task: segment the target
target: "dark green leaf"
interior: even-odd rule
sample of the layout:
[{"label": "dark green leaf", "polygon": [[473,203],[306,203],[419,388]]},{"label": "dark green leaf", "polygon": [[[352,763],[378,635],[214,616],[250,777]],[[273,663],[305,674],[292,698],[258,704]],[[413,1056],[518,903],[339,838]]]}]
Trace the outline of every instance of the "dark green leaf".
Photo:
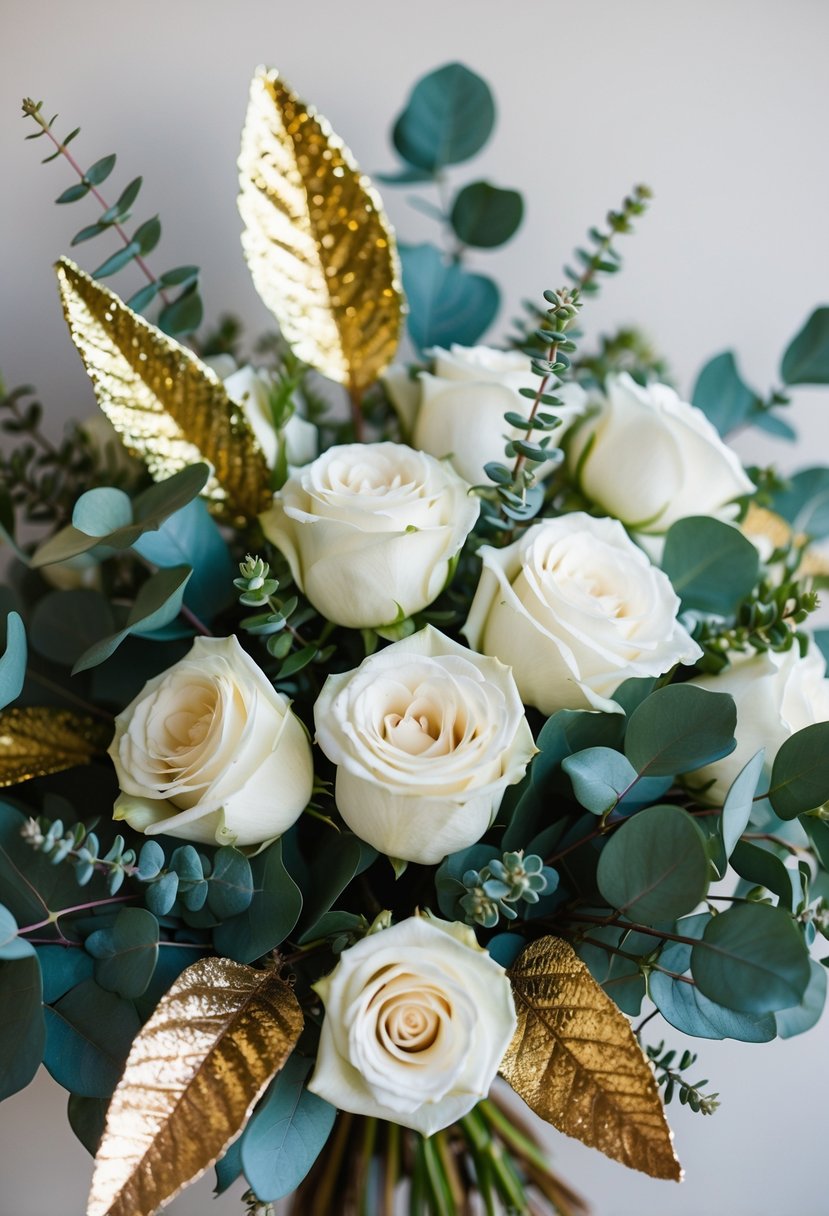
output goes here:
[{"label": "dark green leaf", "polygon": [[189,287],[175,300],[163,308],[158,318],[158,327],[165,333],[171,336],[181,336],[194,332],[201,323],[203,315],[203,304],[196,285]]},{"label": "dark green leaf", "polygon": [[140,248],[137,241],[133,240],[108,258],[92,272],[92,278],[98,280],[115,274],[132,260],[136,255],[140,254]]},{"label": "dark green leaf", "polygon": [[126,218],[126,214],[135,201],[141,188],[142,182],[142,178],[139,176],[131,181],[124,190],[119,197],[114,208],[110,209],[121,218]]},{"label": "dark green leaf", "polygon": [[752,886],[760,886],[778,897],[781,908],[792,909],[794,901],[793,876],[779,857],[767,849],[746,841],[740,841],[735,845],[730,858],[730,864],[737,874]]},{"label": "dark green leaf", "polygon": [[798,731],[785,741],[777,753],[772,766],[771,785],[768,795],[775,813],[783,820],[795,819],[801,813],[818,808],[829,800],[829,722],[819,722]]},{"label": "dark green leaf", "polygon": [[195,282],[199,274],[199,267],[190,265],[184,265],[165,272],[160,277],[159,282],[164,287],[185,286],[189,286]]},{"label": "dark green leaf", "polygon": [[663,776],[692,771],[730,754],[736,746],[734,735],[737,717],[733,699],[726,694],[710,692],[689,684],[679,684],[658,689],[639,705],[630,718],[625,738],[625,754],[641,775]]},{"label": "dark green leaf", "polygon": [[296,926],[302,907],[302,897],[298,887],[285,868],[282,856],[282,841],[278,840],[252,860],[251,864],[254,886],[254,897],[246,911],[225,921],[214,930],[214,940],[217,951],[240,962],[250,963],[280,945]]},{"label": "dark green leaf", "polygon": [[725,799],[719,825],[726,858],[730,857],[732,852],[748,824],[753,807],[753,802],[763,770],[765,752],[763,748],[748,761],[731,786]]},{"label": "dark green leaf", "polygon": [[456,196],[451,213],[451,224],[458,238],[465,244],[481,248],[491,248],[501,245],[510,239],[518,228],[523,216],[523,200],[521,194],[514,190],[497,188],[484,180],[467,185]]},{"label": "dark green leaf", "polygon": [[68,204],[79,200],[88,194],[90,188],[88,184],[81,182],[69,187],[61,193],[55,201],[58,204]]},{"label": "dark green leaf", "polygon": [[50,592],[36,603],[31,620],[30,631],[32,646],[40,654],[58,664],[71,667],[85,651],[101,637],[113,632],[114,622],[109,601],[98,592],[86,589]]},{"label": "dark green leaf", "polygon": [[96,237],[107,231],[108,225],[99,222],[81,229],[73,238],[70,245],[75,246],[88,240]]},{"label": "dark green leaf", "polygon": [[108,1098],[84,1097],[70,1093],[67,1112],[69,1124],[76,1137],[92,1156],[96,1154],[103,1133],[109,1102]]},{"label": "dark green leaf", "polygon": [[757,396],[742,380],[733,353],[729,351],[712,358],[701,370],[693,391],[692,402],[696,407],[701,409],[723,437],[743,425],[749,418],[757,403]]},{"label": "dark green leaf", "polygon": [[89,183],[96,186],[102,183],[110,174],[114,168],[116,163],[116,154],[111,154],[100,159],[87,169],[84,175],[84,179]]},{"label": "dark green leaf", "polygon": [[140,1027],[138,1015],[131,1003],[102,988],[93,980],[86,980],[70,991],[55,1006],[46,1008],[46,1044],[44,1063],[55,1080],[71,1092],[84,1096],[107,1098],[115,1088],[133,1040]]},{"label": "dark green leaf", "polygon": [[785,384],[829,384],[829,307],[824,306],[815,310],[806,323],[790,343],[783,357],[781,365],[781,376]]},{"label": "dark green leaf", "polygon": [[53,1004],[82,981],[93,977],[94,961],[82,948],[73,948],[57,945],[38,945],[37,953],[41,968],[43,987],[43,1000],[45,1004]]},{"label": "dark green leaf", "polygon": [[493,321],[498,310],[500,297],[497,285],[485,276],[469,273],[456,263],[448,262],[437,248],[429,244],[401,246],[404,287],[410,310],[408,324],[413,343],[421,350],[434,345],[448,346],[453,342],[473,346]]},{"label": "dark green leaf", "polygon": [[336,1114],[336,1108],[306,1089],[304,1084],[313,1062],[294,1053],[277,1076],[245,1129],[241,1144],[241,1159],[246,1178],[260,1201],[274,1201],[293,1192],[311,1168],[329,1137]]},{"label": "dark green leaf", "polygon": [[459,163],[472,157],[487,141],[494,125],[495,109],[492,95],[485,81],[460,63],[451,63],[426,75],[417,82],[404,110],[395,123],[392,140],[398,152],[409,165],[431,172],[447,165]]},{"label": "dark green leaf", "polygon": [[702,993],[726,1008],[749,1013],[766,1013],[789,1008],[802,1000],[811,976],[808,952],[802,938],[789,912],[766,904],[748,903],[735,905],[711,919],[700,942],[691,951],[691,971]]},{"label": "dark green leaf", "polygon": [[161,236],[161,224],[159,218],[155,216],[145,222],[137,228],[133,235],[133,242],[139,246],[139,250],[142,256],[151,252],[157,245]]},{"label": "dark green leaf", "polygon": [[161,286],[158,281],[149,283],[138,291],[126,301],[126,306],[136,312],[140,312],[150,304],[160,292]]},{"label": "dark green leaf", "polygon": [[249,906],[253,895],[253,878],[250,863],[245,855],[233,847],[225,846],[217,851],[209,881],[208,901],[210,909],[218,919],[223,920],[242,914]]},{"label": "dark green leaf", "polygon": [[33,955],[0,963],[0,1101],[26,1087],[34,1077],[42,1059],[45,1037],[40,968],[37,958]]},{"label": "dark green leaf", "polygon": [[24,685],[27,657],[26,633],[22,618],[16,611],[11,611],[6,618],[6,644],[4,653],[0,658],[0,709],[10,704],[20,695]]},{"label": "dark green leaf", "polygon": [[638,813],[613,833],[601,853],[597,874],[598,888],[610,906],[621,911],[631,920],[650,925],[664,924],[692,911],[704,896],[709,886],[709,867],[704,837],[690,815],[676,807],[666,805],[649,808]]},{"label": "dark green leaf", "polygon": [[309,879],[304,883],[305,901],[300,926],[301,934],[298,940],[302,944],[315,938],[317,924],[323,915],[329,911],[354,877],[365,870],[377,856],[377,851],[350,833],[337,834],[332,832],[317,845],[310,869]]},{"label": "dark green leaf", "polygon": [[710,517],[685,517],[672,525],[666,536],[662,565],[681,600],[683,609],[694,609],[726,616],[733,613],[739,603],[751,593],[759,578],[759,555],[757,549],[737,528]]},{"label": "dark green leaf", "polygon": [[159,950],[159,925],[154,915],[144,908],[125,908],[119,912],[112,927],[95,931],[85,940],[85,949],[96,959],[95,978],[101,987],[129,999],[135,999],[146,990],[155,968]]},{"label": "dark green leaf", "polygon": [[813,1027],[820,1018],[826,1002],[827,986],[826,967],[814,960],[810,960],[810,980],[800,1004],[777,1012],[776,1017],[778,1034],[781,1038],[786,1039],[805,1032]]}]

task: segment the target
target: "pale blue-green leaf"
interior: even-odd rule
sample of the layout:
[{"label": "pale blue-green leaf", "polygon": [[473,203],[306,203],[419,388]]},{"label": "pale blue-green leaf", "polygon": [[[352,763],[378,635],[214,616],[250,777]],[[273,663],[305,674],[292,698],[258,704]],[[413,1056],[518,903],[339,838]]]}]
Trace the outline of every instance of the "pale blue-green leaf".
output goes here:
[{"label": "pale blue-green leaf", "polygon": [[730,857],[733,850],[747,826],[750,818],[764,765],[765,749],[760,749],[746,764],[731,785],[724,801],[720,823],[721,832],[726,858]]},{"label": "pale blue-green leaf", "polygon": [[452,343],[474,345],[494,319],[499,307],[500,295],[497,285],[486,276],[467,272],[459,264],[447,261],[439,249],[429,244],[400,247],[404,288],[409,306],[408,328],[413,342],[420,351],[435,345],[448,346]]},{"label": "pale blue-green leaf", "polygon": [[829,307],[824,306],[816,309],[786,349],[781,364],[781,376],[784,383],[789,385],[804,384],[829,384]]},{"label": "pale blue-green leaf", "polygon": [[809,1030],[819,1021],[826,1002],[827,988],[826,968],[816,960],[810,959],[810,980],[800,1004],[776,1013],[777,1031],[781,1038],[790,1038]]},{"label": "pale blue-green leaf", "polygon": [[112,487],[100,487],[89,490],[82,494],[75,504],[72,517],[72,526],[90,537],[98,539],[106,536],[130,525],[133,521],[132,501],[123,490]]},{"label": "pale blue-green leaf", "polygon": [[750,594],[759,577],[759,551],[736,527],[711,517],[695,516],[681,519],[672,525],[666,536],[661,568],[667,574],[685,609],[727,616],[733,613],[740,601]]},{"label": "pale blue-green leaf", "polygon": [[593,814],[602,815],[614,808],[622,795],[636,782],[637,772],[623,754],[613,749],[604,747],[592,747],[566,757],[562,762],[562,768],[570,778],[575,796],[581,805]]},{"label": "pale blue-green leaf", "polygon": [[726,694],[710,692],[687,683],[668,686],[657,690],[638,706],[630,717],[625,738],[625,753],[638,773],[649,776],[665,776],[695,770],[728,755],[736,746],[734,735],[737,718],[734,700]]},{"label": "pale blue-green leaf", "polygon": [[495,105],[490,89],[482,78],[460,63],[454,62],[432,71],[417,82],[403,111],[396,121],[392,135],[394,145],[400,155],[408,164],[431,173],[447,165],[463,162],[478,152],[488,139],[495,121]]},{"label": "pale blue-green leaf", "polygon": [[808,952],[802,937],[789,912],[767,904],[748,903],[734,905],[711,919],[700,942],[692,948],[691,973],[702,993],[717,1003],[740,1012],[767,1013],[789,1008],[801,1001],[811,977]]},{"label": "pale blue-green leaf", "polygon": [[176,567],[157,571],[142,586],[130,611],[124,628],[101,639],[85,651],[73,668],[73,674],[97,665],[107,659],[130,634],[146,634],[165,625],[176,617],[181,609],[184,590],[192,572],[189,567]]},{"label": "pale blue-green leaf", "polygon": [[14,701],[20,694],[23,688],[27,659],[26,633],[22,618],[16,611],[11,611],[6,618],[6,648],[0,660],[0,709]]},{"label": "pale blue-green leaf", "polygon": [[728,351],[712,358],[702,369],[693,390],[692,403],[704,412],[723,438],[747,421],[755,406],[758,397],[744,382],[738,370],[733,352]]},{"label": "pale blue-green leaf", "polygon": [[156,531],[144,533],[134,544],[135,550],[155,565],[161,567],[188,565],[194,570],[184,595],[184,603],[199,616],[208,620],[231,603],[235,595],[232,582],[235,571],[226,542],[202,499],[194,499],[183,508],[167,518]]}]

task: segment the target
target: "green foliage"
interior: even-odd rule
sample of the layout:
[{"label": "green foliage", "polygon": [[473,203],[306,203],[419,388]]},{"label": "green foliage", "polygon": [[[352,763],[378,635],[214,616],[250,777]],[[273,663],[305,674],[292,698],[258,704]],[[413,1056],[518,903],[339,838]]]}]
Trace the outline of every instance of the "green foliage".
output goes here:
[{"label": "green foliage", "polygon": [[229,583],[233,573],[233,564],[225,541],[203,499],[196,498],[166,518],[157,530],[144,532],[134,543],[134,549],[141,556],[156,566],[164,568],[187,565],[193,572],[184,591],[183,603],[202,620],[209,622],[233,601]]},{"label": "green foliage", "polygon": [[[39,129],[25,138],[30,139],[46,138],[56,150],[44,159],[44,164],[62,156],[81,180],[64,190],[55,201],[62,205],[73,203],[92,195],[101,209],[98,219],[79,230],[71,241],[73,247],[108,233],[116,233],[123,246],[103,261],[92,273],[96,280],[112,276],[134,261],[148,280],[148,284],[127,301],[127,306],[141,313],[158,297],[163,303],[156,322],[166,334],[179,337],[192,333],[202,323],[203,307],[198,288],[198,269],[194,267],[179,267],[155,276],[143,259],[156,248],[161,237],[161,224],[157,215],[145,221],[129,236],[124,226],[128,221],[142,185],[142,177],[134,178],[125,186],[114,204],[109,205],[98,189],[116,167],[116,154],[110,154],[97,160],[84,171],[68,149],[68,145],[81,131],[77,127],[61,141],[55,134],[54,127],[57,115],[47,121],[42,112],[42,103],[24,99],[23,114],[37,123]],[[166,291],[178,285],[182,288],[177,298],[170,298]]]},{"label": "green foliage", "polygon": [[613,243],[617,236],[630,234],[633,230],[633,220],[645,213],[653,194],[646,185],[635,185],[629,195],[624,198],[619,210],[611,210],[606,215],[606,229],[590,228],[587,235],[593,249],[579,248],[575,249],[575,257],[581,265],[581,271],[565,266],[565,274],[571,281],[575,289],[586,295],[594,295],[599,291],[598,276],[616,274],[621,268],[621,258]]},{"label": "green foliage", "polygon": [[730,857],[741,836],[748,825],[758,787],[764,768],[765,751],[761,749],[748,761],[730,787],[723,804],[722,814],[719,818],[718,825],[726,859]]},{"label": "green foliage", "polygon": [[246,1127],[241,1140],[241,1159],[245,1176],[260,1201],[271,1202],[290,1194],[304,1178],[324,1147],[333,1126],[336,1108],[306,1089],[305,1083],[313,1062],[294,1053],[277,1076]]},{"label": "green foliage", "polygon": [[96,1154],[104,1129],[107,1109],[109,1104],[107,1099],[84,1097],[70,1093],[67,1111],[69,1124],[77,1138],[92,1156]]},{"label": "green foliage", "polygon": [[821,466],[802,470],[785,481],[782,486],[773,493],[770,500],[770,508],[790,523],[794,532],[813,540],[825,539],[829,534],[829,469]]},{"label": "green foliage", "polygon": [[667,1106],[677,1093],[681,1104],[687,1105],[696,1113],[707,1115],[713,1114],[719,1106],[718,1094],[703,1094],[701,1089],[709,1083],[706,1079],[691,1084],[681,1075],[696,1062],[697,1056],[689,1051],[685,1050],[677,1061],[677,1052],[673,1050],[665,1051],[664,1042],[656,1046],[650,1046],[645,1049],[647,1056],[652,1063],[657,1076],[657,1082],[660,1087],[664,1086],[664,1101]]},{"label": "green foliage", "polygon": [[69,1091],[85,1097],[107,1099],[116,1086],[132,1042],[140,1027],[140,1021],[132,1003],[104,989],[94,979],[87,979],[74,987],[54,1005],[45,1007],[46,1027],[46,1042],[43,1062],[55,1080]]},{"label": "green foliage", "polygon": [[148,986],[156,966],[158,954],[159,928],[158,921],[149,911],[139,908],[122,908],[112,925],[94,932],[87,937],[84,944],[86,951],[96,959],[95,979],[102,988],[129,999],[140,997]]},{"label": "green foliage", "polygon": [[404,109],[395,122],[392,138],[395,148],[407,165],[431,174],[449,165],[460,163],[475,155],[487,141],[494,127],[495,107],[491,92],[485,81],[460,63],[451,63],[429,73],[417,82]]},{"label": "green foliage", "polygon": [[18,926],[12,914],[4,906],[0,905],[0,962],[29,956],[34,953],[34,949],[28,941],[18,936]]},{"label": "green foliage", "polygon": [[817,1022],[821,1016],[825,1007],[827,991],[827,978],[825,966],[810,958],[810,979],[799,1005],[775,1013],[777,1032],[780,1038],[786,1039],[810,1030]]},{"label": "green foliage", "polygon": [[820,722],[799,730],[783,743],[774,759],[768,796],[776,814],[782,819],[792,819],[805,812],[819,808],[829,800],[829,722]]},{"label": "green foliage", "polygon": [[515,190],[501,189],[483,180],[469,184],[459,191],[453,203],[450,218],[453,230],[463,244],[483,248],[493,248],[503,244],[511,238],[520,226],[523,216],[524,207],[522,195]]},{"label": "green foliage", "polygon": [[271,576],[270,565],[261,558],[248,555],[239,567],[240,577],[233,580],[234,586],[240,591],[239,602],[246,606],[264,607],[268,610],[242,618],[239,626],[251,635],[264,638],[268,654],[281,661],[276,678],[285,680],[295,675],[311,664],[325,664],[334,652],[334,646],[323,646],[315,642],[306,642],[297,629],[314,615],[313,609],[301,604],[299,595],[290,594],[286,599],[275,595],[284,581],[287,590],[294,586],[288,573],[281,580]]},{"label": "green foliage", "polygon": [[17,699],[23,688],[25,676],[27,657],[26,633],[22,618],[17,612],[12,611],[8,615],[5,625],[6,641],[4,653],[0,657],[0,709]]},{"label": "green foliage", "polygon": [[686,684],[668,686],[657,690],[637,707],[630,718],[625,738],[625,754],[639,774],[651,776],[666,776],[698,769],[726,756],[735,749],[736,708],[731,697]]},{"label": "green foliage", "polygon": [[142,585],[122,627],[97,641],[82,654],[73,667],[73,674],[87,669],[105,661],[127,637],[133,634],[146,635],[167,625],[177,617],[181,609],[185,587],[192,574],[190,567],[182,566],[157,571]]},{"label": "green foliage", "polygon": [[593,814],[604,815],[614,809],[622,797],[637,781],[638,775],[635,769],[622,753],[612,748],[594,747],[566,756],[562,761],[562,769],[570,778],[575,796],[581,805]]},{"label": "green foliage", "polygon": [[495,927],[501,915],[508,920],[515,920],[519,914],[515,905],[523,901],[530,905],[537,904],[542,893],[550,894],[558,887],[559,876],[553,869],[544,866],[543,859],[535,854],[524,856],[522,851],[504,852],[501,858],[494,858],[479,870],[472,868],[463,873],[461,882],[466,892],[458,901],[467,924],[478,924],[487,929]]},{"label": "green foliage", "polygon": [[701,992],[712,1000],[736,1011],[761,1014],[789,1008],[802,1000],[811,976],[808,951],[789,911],[764,904],[746,903],[735,905],[711,919],[706,926],[701,940],[693,947],[691,955],[691,972]]},{"label": "green foliage", "polygon": [[401,244],[399,248],[403,273],[403,284],[409,307],[408,327],[414,346],[421,351],[433,346],[447,346],[452,343],[473,346],[493,321],[500,305],[500,292],[495,282],[487,276],[466,271],[456,262],[448,260],[434,245],[425,243],[416,245]]},{"label": "green foliage", "polygon": [[70,590],[49,592],[35,603],[30,622],[30,636],[33,649],[43,657],[62,666],[71,668],[86,650],[100,638],[112,632],[116,626],[108,597],[97,591],[80,588]]},{"label": "green foliage", "polygon": [[377,857],[377,851],[350,833],[336,833],[332,831],[324,838],[318,842],[311,860],[307,877],[301,883],[304,895],[304,904],[298,928],[300,945],[311,942],[322,935],[323,920],[355,877],[365,872]]},{"label": "green foliage", "polygon": [[281,944],[296,926],[302,907],[302,894],[284,865],[281,838],[256,856],[251,863],[253,894],[251,902],[244,911],[223,921],[215,928],[213,936],[216,952],[241,962],[253,962]]},{"label": "green foliage", "polygon": [[[598,335],[598,350],[584,352],[573,364],[574,375],[579,380],[598,385],[603,385],[608,376],[628,372],[637,383],[645,384],[653,379],[670,384],[669,369],[666,360],[653,346],[650,340],[639,329],[623,326],[611,333]],[[524,307],[532,314],[532,305],[524,301]],[[516,321],[520,333],[524,321]]]},{"label": "green foliage", "polygon": [[34,1077],[43,1056],[45,1032],[40,968],[36,956],[30,955],[0,962],[0,1101],[26,1087]]},{"label": "green foliage", "polygon": [[829,307],[824,306],[816,309],[786,349],[781,364],[781,377],[786,385],[809,384],[829,384]]},{"label": "green foliage", "polygon": [[607,903],[634,921],[653,926],[668,923],[693,910],[708,891],[710,872],[704,837],[693,818],[680,808],[667,805],[657,805],[639,812],[610,836],[601,853],[597,874],[598,887]]},{"label": "green foliage", "polygon": [[759,555],[757,549],[737,528],[708,516],[692,516],[676,521],[667,532],[661,567],[668,576],[681,600],[683,609],[728,616],[734,615],[741,601],[750,595],[759,578]]}]

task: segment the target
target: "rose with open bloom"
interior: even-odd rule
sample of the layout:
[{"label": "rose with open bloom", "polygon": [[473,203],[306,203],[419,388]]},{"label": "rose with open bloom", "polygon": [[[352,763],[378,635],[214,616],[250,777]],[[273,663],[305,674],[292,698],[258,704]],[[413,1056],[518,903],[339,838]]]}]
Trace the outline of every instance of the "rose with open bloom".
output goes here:
[{"label": "rose with open bloom", "polygon": [[477,945],[473,931],[467,926],[424,917],[414,917],[369,936],[343,952],[335,970],[315,986],[326,1006],[315,1071],[307,1087],[335,1106],[353,1113],[383,1118],[429,1136],[462,1117],[488,1092],[517,1024],[510,984],[502,967]]},{"label": "rose with open bloom", "polygon": [[429,864],[478,841],[490,825],[507,786],[520,780],[536,748],[512,674],[501,662],[472,652],[430,627],[365,659],[356,670],[329,676],[315,705],[316,741],[337,767],[335,798],[341,815],[355,834],[392,858]]},{"label": "rose with open bloom", "polygon": [[654,566],[616,520],[573,513],[531,526],[518,541],[501,549],[482,546],[483,571],[463,631],[472,647],[510,665],[523,700],[548,714],[562,708],[614,711],[613,692],[627,678],[662,675],[678,663],[691,663],[703,653],[677,619],[680,603],[666,575]]},{"label": "rose with open bloom", "polygon": [[354,628],[383,627],[423,609],[439,595],[447,581],[455,559],[477,519],[480,502],[470,494],[468,485],[448,466],[426,454],[392,442],[335,446],[289,478],[260,522],[267,537],[284,553],[296,582],[315,608],[332,622]]},{"label": "rose with open bloom", "polygon": [[311,746],[303,725],[236,638],[198,638],[185,658],[152,680],[115,720],[116,734],[109,749],[122,792],[115,806],[115,816],[148,835],[163,833],[209,844],[253,845],[281,835],[298,817],[310,799],[313,781]]},{"label": "rose with open bloom", "polygon": [[569,430],[565,444],[568,464],[585,496],[633,530],[661,535],[677,520],[694,514],[731,518],[737,513],[731,501],[755,490],[736,455],[724,442],[701,410],[681,400],[674,390],[663,384],[638,385],[627,372],[607,379],[605,395],[590,403],[593,407],[584,420]]},{"label": "rose with open bloom", "polygon": [[[531,358],[518,350],[504,351],[482,346],[466,347],[453,343],[449,350],[438,347],[432,350],[432,372],[423,371],[412,381],[406,368],[395,364],[383,375],[383,382],[414,446],[439,458],[448,457],[457,471],[472,484],[487,483],[484,467],[488,462],[503,462],[506,438],[526,438],[526,432],[507,425],[504,415],[510,411],[527,417],[533,401],[520,392],[521,388],[537,392],[540,379],[533,373]],[[580,386],[574,383],[554,389],[563,404],[544,409],[561,419],[563,426],[553,433],[553,445],[559,441],[565,429],[586,407],[586,395]],[[549,466],[542,466],[537,472],[542,477]]]},{"label": "rose with open bloom", "polygon": [[811,640],[806,656],[801,656],[797,644],[783,652],[732,654],[730,666],[718,674],[698,677],[691,681],[702,688],[731,695],[737,707],[736,748],[728,756],[692,774],[690,780],[694,786],[711,783],[702,795],[707,802],[721,805],[731,785],[745,765],[761,748],[765,748],[765,763],[769,770],[780,747],[791,735],[808,726],[829,720],[829,680],[826,676],[826,663],[815,641]]}]

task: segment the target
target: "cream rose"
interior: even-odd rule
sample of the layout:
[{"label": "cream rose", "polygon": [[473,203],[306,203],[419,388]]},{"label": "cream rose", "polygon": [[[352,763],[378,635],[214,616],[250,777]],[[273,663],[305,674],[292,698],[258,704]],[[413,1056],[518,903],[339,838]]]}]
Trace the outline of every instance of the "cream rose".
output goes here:
[{"label": "cream rose", "polygon": [[626,678],[661,675],[679,662],[692,663],[702,652],[676,618],[680,603],[666,575],[653,565],[616,520],[573,513],[531,526],[518,541],[501,549],[484,546],[480,551],[483,562],[481,577],[463,631],[471,646],[510,665],[523,700],[548,714],[562,708],[614,711],[613,692]]},{"label": "cream rose", "polygon": [[[524,387],[537,391],[540,379],[532,372],[531,359],[520,351],[501,351],[483,346],[465,347],[453,343],[450,349],[434,348],[432,372],[421,372],[413,382],[405,368],[397,364],[384,373],[383,382],[414,446],[439,458],[448,457],[459,474],[472,484],[488,483],[484,467],[489,462],[504,462],[505,439],[525,437],[525,432],[509,427],[503,418],[507,411],[528,415],[533,402],[518,391]],[[585,409],[586,396],[580,385],[570,384],[554,389],[564,404],[552,411],[562,419],[563,425],[551,434],[553,447],[560,441],[566,427]],[[537,471],[543,476],[550,466],[545,464]]]},{"label": "cream rose", "polygon": [[737,497],[752,493],[754,488],[735,453],[726,446],[701,410],[681,400],[674,390],[662,384],[639,386],[627,373],[608,378],[605,396],[592,403],[597,408],[567,434],[567,462],[583,493],[610,515],[622,520],[628,528],[661,535],[677,520],[692,515],[712,515],[730,519],[737,512],[728,506]]},{"label": "cream rose", "polygon": [[[231,400],[241,406],[268,464],[272,469],[277,460],[279,436],[274,424],[270,401],[270,395],[274,387],[274,381],[268,373],[246,365],[224,377],[224,387]],[[283,429],[288,465],[300,466],[314,460],[318,449],[318,429],[295,411]]]},{"label": "cream rose", "polygon": [[163,833],[209,844],[253,845],[280,835],[296,820],[309,801],[314,780],[311,747],[303,725],[236,638],[197,638],[184,659],[153,679],[115,720],[116,734],[109,749],[122,792],[115,806],[115,816],[148,835]]},{"label": "cream rose", "polygon": [[317,742],[336,767],[336,803],[351,831],[390,857],[433,865],[449,854],[476,842],[490,826],[507,786],[519,781],[536,749],[512,675],[500,661],[476,654],[429,627],[365,659],[356,670],[329,676],[315,707]]},{"label": "cream rose", "polygon": [[720,673],[696,678],[691,682],[708,690],[732,695],[737,707],[736,748],[728,756],[692,774],[689,779],[694,786],[702,786],[713,779],[714,783],[705,793],[706,800],[721,805],[731,785],[745,765],[761,748],[765,748],[765,763],[769,771],[779,748],[791,735],[803,728],[829,719],[829,681],[826,677],[825,660],[816,644],[811,640],[807,654],[802,658],[796,646],[785,652],[770,652],[732,655],[731,665]]},{"label": "cream rose", "polygon": [[316,1068],[307,1088],[335,1106],[352,1113],[384,1118],[428,1136],[461,1118],[487,1094],[515,1030],[516,1018],[510,984],[503,968],[479,947],[469,926],[415,916],[370,936],[343,952],[335,970],[315,986],[325,1005]]},{"label": "cream rose", "polygon": [[454,560],[477,519],[480,504],[460,477],[450,468],[426,454],[393,442],[336,446],[293,475],[275,497],[273,508],[261,517],[263,531],[287,558],[296,582],[317,610],[332,622],[354,628],[383,627],[424,608],[436,598],[446,584]]}]

